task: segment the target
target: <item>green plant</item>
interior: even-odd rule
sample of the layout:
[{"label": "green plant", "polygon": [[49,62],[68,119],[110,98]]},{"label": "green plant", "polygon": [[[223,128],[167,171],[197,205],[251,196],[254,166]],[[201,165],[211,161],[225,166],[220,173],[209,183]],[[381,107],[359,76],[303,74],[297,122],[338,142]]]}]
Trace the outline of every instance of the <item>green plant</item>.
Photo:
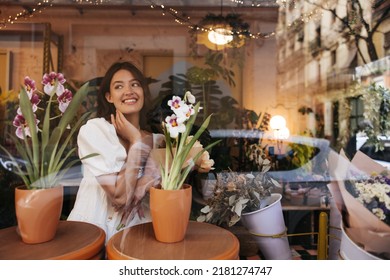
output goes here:
[{"label": "green plant", "polygon": [[204,116],[207,116],[209,111],[215,111],[212,109],[217,109],[218,106],[215,104],[218,102],[217,95],[221,95],[223,94],[219,89],[216,83],[216,79],[220,77],[227,81],[231,86],[235,86],[234,77],[234,72],[223,64],[223,57],[222,53],[218,52],[208,52],[205,56],[205,66],[203,67],[194,66],[188,69],[186,75],[189,83],[194,86],[193,91],[199,90],[200,91],[193,94],[198,98],[202,97],[202,104],[204,112]]},{"label": "green plant", "polygon": [[[294,169],[302,167],[308,172],[312,172],[312,164],[307,164],[318,152],[317,148],[309,144],[310,142],[305,144],[297,142],[289,142],[287,146],[289,151],[287,154],[286,159],[288,163],[287,166],[284,166],[285,169]],[[305,130],[300,136],[306,137],[310,137],[309,139],[313,138],[313,134],[309,130]]]},{"label": "green plant", "polygon": [[[44,86],[43,92],[38,90],[35,85],[35,81],[26,76],[24,85],[19,92],[20,99],[18,112],[12,124],[16,127],[15,135],[9,135],[13,140],[18,155],[12,155],[5,147],[1,146],[0,147],[11,159],[15,164],[15,171],[28,189],[51,188],[57,186],[70,167],[78,163],[80,159],[70,160],[76,149],[75,147],[68,149],[68,145],[82,123],[90,114],[85,114],[77,120],[75,120],[79,106],[86,95],[88,91],[88,84],[83,85],[74,96],[71,91],[64,87],[65,79],[61,73],[52,72],[43,76],[42,83]],[[88,158],[96,154],[92,154],[87,156]]]},{"label": "green plant", "polygon": [[381,150],[380,151],[384,150],[383,144],[378,138],[379,135],[389,135],[390,131],[390,90],[374,83],[373,83],[366,89],[366,93],[361,97],[364,101],[365,106],[364,115],[365,119],[370,121],[373,126],[366,126],[364,130],[368,138],[367,143],[371,144],[375,146],[375,151]]}]

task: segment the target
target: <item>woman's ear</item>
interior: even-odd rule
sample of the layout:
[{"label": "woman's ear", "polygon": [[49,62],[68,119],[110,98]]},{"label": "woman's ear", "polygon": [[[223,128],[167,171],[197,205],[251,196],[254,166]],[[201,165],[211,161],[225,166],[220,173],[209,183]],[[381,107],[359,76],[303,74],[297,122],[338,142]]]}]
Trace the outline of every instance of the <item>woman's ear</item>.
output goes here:
[{"label": "woman's ear", "polygon": [[110,103],[113,103],[111,96],[109,92],[106,92],[105,96],[107,101]]}]

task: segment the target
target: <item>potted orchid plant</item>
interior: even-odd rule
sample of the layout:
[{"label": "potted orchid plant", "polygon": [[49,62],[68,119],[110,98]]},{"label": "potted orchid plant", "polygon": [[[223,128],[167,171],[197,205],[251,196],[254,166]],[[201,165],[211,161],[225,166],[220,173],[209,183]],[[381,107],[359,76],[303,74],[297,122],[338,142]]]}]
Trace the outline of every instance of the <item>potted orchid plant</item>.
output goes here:
[{"label": "potted orchid plant", "polygon": [[[166,147],[162,150],[165,155],[156,159],[160,163],[161,175],[161,182],[160,187],[150,188],[150,208],[154,232],[157,240],[161,242],[169,243],[178,242],[184,239],[187,229],[191,209],[192,193],[192,186],[184,183],[191,170],[197,169],[200,171],[206,172],[211,169],[214,162],[206,151],[218,143],[218,141],[203,147],[198,140],[209,124],[211,116],[208,116],[194,135],[190,135],[198,113],[200,109],[200,103],[195,104],[195,97],[187,90],[183,99],[178,96],[174,96],[167,102],[173,112],[174,113],[164,119],[162,126],[165,137]],[[151,153],[156,155],[156,149]]]},{"label": "potted orchid plant", "polygon": [[0,147],[8,156],[12,160],[16,174],[20,176],[27,189],[42,189],[51,188],[58,185],[68,169],[80,161],[79,159],[68,162],[68,160],[75,151],[75,147],[67,151],[72,138],[89,114],[85,114],[71,125],[72,121],[74,120],[81,102],[88,92],[88,84],[85,84],[74,96],[69,89],[63,87],[66,81],[63,74],[52,72],[43,76],[43,92],[37,89],[36,82],[26,75],[24,81],[24,85],[21,89],[19,96],[20,102],[12,125],[16,127],[15,135],[10,135],[18,154],[19,160],[4,147]]},{"label": "potted orchid plant", "polygon": [[[63,200],[63,190],[62,181],[68,170],[82,159],[70,159],[75,151],[75,147],[68,149],[73,136],[78,130],[80,126],[88,116],[88,113],[77,119],[77,111],[83,99],[88,92],[88,84],[83,85],[74,96],[70,90],[65,88],[65,80],[63,74],[52,72],[43,76],[43,92],[37,89],[35,81],[28,77],[24,78],[24,84],[19,94],[19,107],[12,124],[16,127],[15,135],[10,135],[18,155],[14,155],[1,145],[1,150],[6,153],[11,160],[15,172],[22,180],[25,185],[15,188],[15,208],[19,231],[23,242],[30,244],[46,242],[54,238],[61,213]],[[96,155],[92,154],[84,158]]]}]

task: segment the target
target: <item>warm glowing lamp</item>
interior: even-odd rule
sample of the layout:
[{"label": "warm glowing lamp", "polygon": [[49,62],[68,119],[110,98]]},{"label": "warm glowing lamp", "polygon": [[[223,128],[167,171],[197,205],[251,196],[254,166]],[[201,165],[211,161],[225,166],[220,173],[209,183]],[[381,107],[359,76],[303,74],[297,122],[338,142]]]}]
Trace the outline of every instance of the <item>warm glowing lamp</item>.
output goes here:
[{"label": "warm glowing lamp", "polygon": [[285,140],[289,138],[290,134],[289,130],[286,126],[286,121],[284,117],[279,115],[274,115],[270,120],[270,126],[273,131],[277,146],[279,154],[282,154],[282,144],[283,140]]},{"label": "warm glowing lamp", "polygon": [[233,40],[233,36],[231,32],[232,31],[228,29],[223,27],[219,27],[209,31],[208,34],[208,40],[213,43],[219,45],[225,45],[229,43]]},{"label": "warm glowing lamp", "polygon": [[197,43],[205,45],[208,48],[212,50],[222,50],[226,48],[238,48],[244,45],[247,38],[249,38],[249,24],[243,21],[238,14],[229,14],[225,16],[222,15],[222,7],[220,15],[209,14],[204,17],[199,23],[194,30],[196,33],[197,39]]},{"label": "warm glowing lamp", "polygon": [[274,115],[270,120],[270,125],[271,129],[275,130],[279,130],[286,127],[286,121],[284,117],[279,115]]}]

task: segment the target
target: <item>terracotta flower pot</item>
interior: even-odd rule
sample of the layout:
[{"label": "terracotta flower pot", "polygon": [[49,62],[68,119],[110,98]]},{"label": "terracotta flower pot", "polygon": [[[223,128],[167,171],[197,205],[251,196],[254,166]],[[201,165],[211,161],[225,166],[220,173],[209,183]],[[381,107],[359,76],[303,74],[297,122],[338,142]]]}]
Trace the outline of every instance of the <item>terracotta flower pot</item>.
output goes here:
[{"label": "terracotta flower pot", "polygon": [[160,188],[150,188],[150,208],[153,227],[156,239],[161,242],[170,243],[179,242],[184,239],[188,225],[191,208],[192,198],[192,187],[186,183],[180,190],[164,190]]},{"label": "terracotta flower pot", "polygon": [[52,240],[55,236],[60,218],[63,202],[63,186],[46,189],[29,190],[24,186],[15,188],[15,208],[19,231],[23,242],[30,244],[43,243]]}]

